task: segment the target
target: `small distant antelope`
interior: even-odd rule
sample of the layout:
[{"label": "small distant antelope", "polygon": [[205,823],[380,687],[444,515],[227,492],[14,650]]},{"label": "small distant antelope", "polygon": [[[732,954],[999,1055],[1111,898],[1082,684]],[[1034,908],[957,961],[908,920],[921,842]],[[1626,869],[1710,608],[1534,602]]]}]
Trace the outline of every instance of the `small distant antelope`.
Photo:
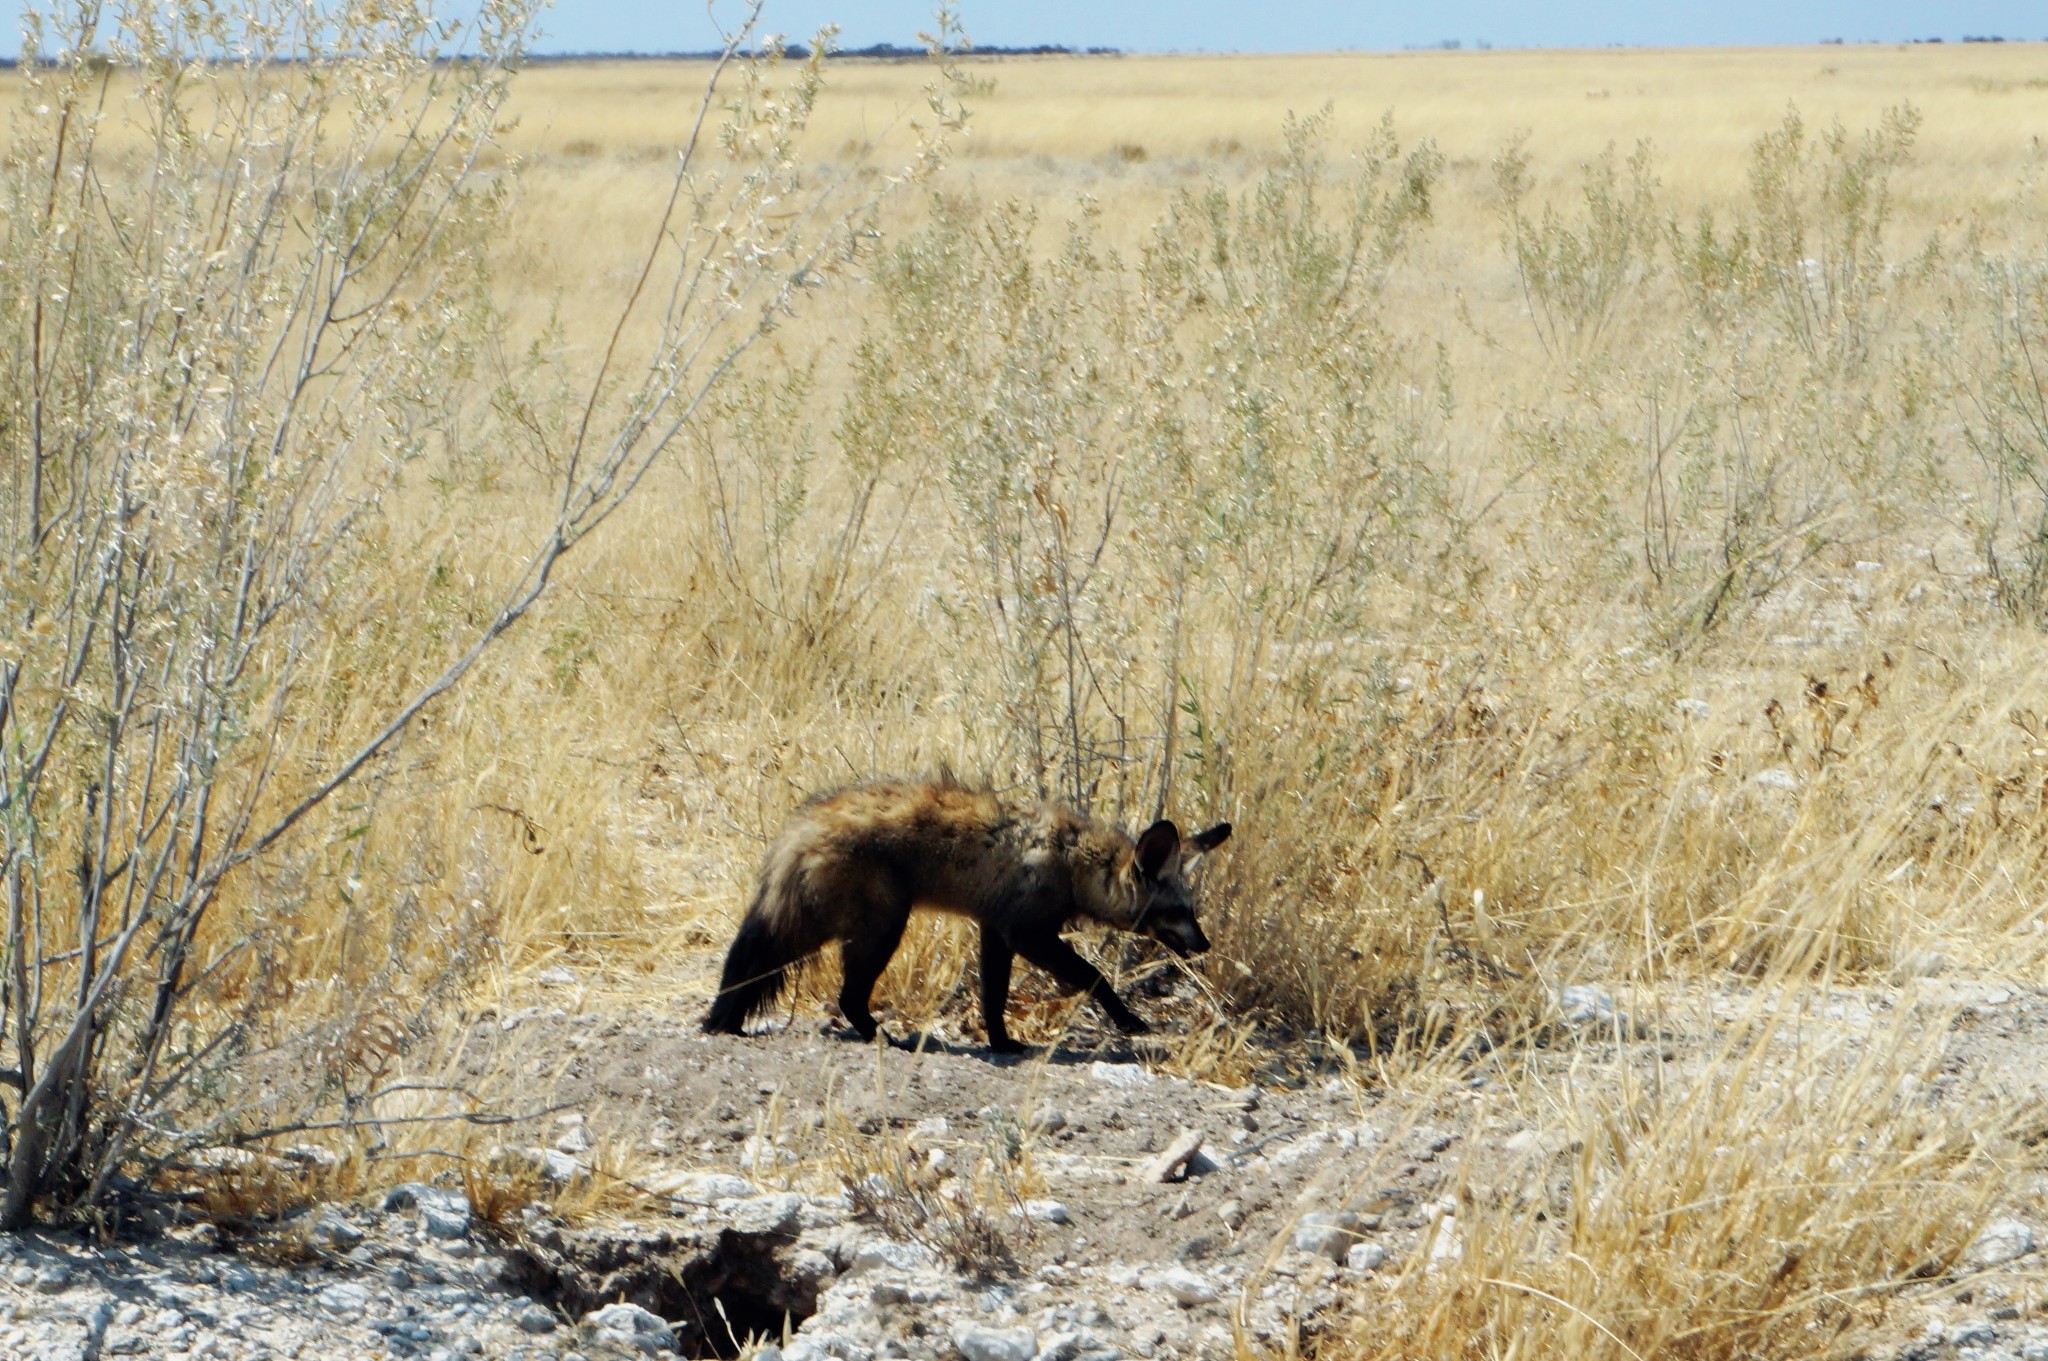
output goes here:
[{"label": "small distant antelope", "polygon": [[1004,1024],[1013,960],[1017,954],[1093,1000],[1124,1034],[1147,1034],[1150,1027],[1124,1004],[1097,969],[1060,938],[1067,922],[1081,917],[1154,938],[1183,958],[1209,949],[1182,871],[1183,861],[1221,845],[1233,830],[1226,821],[1184,840],[1173,821],[1157,820],[1134,841],[1120,829],[1049,802],[1021,808],[1006,806],[993,791],[940,782],[878,781],[815,796],[792,813],[767,853],[760,883],[724,963],[720,991],[702,1025],[706,1031],[736,1034],[774,1002],[794,965],[835,939],[840,945],[844,977],[838,1003],[848,1024],[865,1041],[877,1033],[869,995],[899,943],[913,907],[928,907],[972,917],[980,924],[980,994],[989,1047],[1004,1054],[1021,1051]]}]

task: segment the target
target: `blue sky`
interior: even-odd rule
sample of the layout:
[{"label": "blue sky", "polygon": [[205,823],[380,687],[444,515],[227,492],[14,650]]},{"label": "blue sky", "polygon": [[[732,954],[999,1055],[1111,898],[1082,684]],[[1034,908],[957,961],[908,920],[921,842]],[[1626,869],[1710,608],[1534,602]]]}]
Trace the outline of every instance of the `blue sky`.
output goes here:
[{"label": "blue sky", "polygon": [[[1681,4],[1620,0],[1224,0],[962,0],[961,14],[974,41],[994,45],[1064,44],[1144,51],[1295,51],[1357,48],[1391,50],[1457,39],[1469,47],[1483,41],[1502,47],[1809,43],[1831,38],[1890,41],[1989,35],[2038,40],[2048,37],[2048,4],[2018,0],[1689,0]],[[543,50],[665,50],[703,48],[716,38],[700,0],[559,0],[543,19]],[[839,22],[846,45],[911,41],[932,15],[930,0],[768,0],[767,25],[792,37],[807,35],[827,20]],[[738,12],[731,0],[720,0],[720,12]]]},{"label": "blue sky", "polygon": [[[970,36],[981,44],[1015,46],[1049,43],[1143,51],[1230,51],[1395,50],[1452,41],[1508,47],[1651,45],[1799,44],[1834,38],[1893,42],[1917,38],[1995,35],[2033,40],[2048,38],[2048,5],[2032,0],[1653,0],[1265,0],[963,0],[961,12]],[[700,50],[716,45],[717,34],[701,0],[558,0],[544,16],[538,50],[547,52]],[[792,37],[806,37],[828,20],[840,24],[845,46],[912,42],[932,16],[931,0],[768,0],[767,26]],[[13,50],[22,0],[0,0],[0,46]],[[737,0],[717,0],[720,13],[737,14]]]}]

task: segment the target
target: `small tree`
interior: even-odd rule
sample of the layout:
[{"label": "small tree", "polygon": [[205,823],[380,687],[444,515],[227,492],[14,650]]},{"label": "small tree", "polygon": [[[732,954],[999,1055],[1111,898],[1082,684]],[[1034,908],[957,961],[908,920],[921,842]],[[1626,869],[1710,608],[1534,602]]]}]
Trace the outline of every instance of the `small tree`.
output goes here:
[{"label": "small tree", "polygon": [[447,452],[466,413],[489,405],[474,359],[495,325],[481,247],[501,212],[504,176],[485,163],[536,0],[485,0],[470,21],[449,24],[424,0],[259,0],[231,17],[205,0],[78,2],[58,21],[31,17],[23,103],[0,177],[0,360],[7,397],[0,414],[0,891],[0,1055],[0,1229],[102,1202],[119,1176],[203,1144],[269,1134],[193,1096],[237,1052],[246,1019],[198,1005],[211,979],[260,952],[259,924],[224,941],[203,935],[223,896],[341,790],[358,780],[545,595],[557,566],[625,502],[752,342],[861,248],[878,195],[934,163],[953,114],[941,93],[911,161],[861,194],[804,187],[796,146],[822,82],[820,59],[777,70],[774,48],[750,60],[758,3],[729,37],[678,155],[672,189],[595,375],[565,422],[524,421],[551,471],[544,528],[497,605],[424,684],[357,733],[332,731],[307,678],[338,625],[335,595],[407,464]]}]

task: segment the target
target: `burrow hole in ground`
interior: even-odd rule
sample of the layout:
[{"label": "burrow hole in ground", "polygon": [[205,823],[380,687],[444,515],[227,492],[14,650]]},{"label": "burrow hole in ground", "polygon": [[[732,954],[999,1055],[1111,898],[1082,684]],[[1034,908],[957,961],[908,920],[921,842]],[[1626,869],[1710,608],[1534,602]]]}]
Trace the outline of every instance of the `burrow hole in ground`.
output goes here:
[{"label": "burrow hole in ground", "polygon": [[519,1289],[573,1319],[620,1301],[641,1306],[673,1324],[677,1354],[693,1358],[735,1359],[750,1339],[777,1341],[811,1316],[816,1306],[816,1283],[790,1278],[774,1249],[786,1239],[726,1232],[706,1251],[652,1254],[643,1259],[622,1261],[606,1251],[606,1260],[576,1261],[572,1255],[553,1265],[526,1251],[513,1254],[507,1276]]}]

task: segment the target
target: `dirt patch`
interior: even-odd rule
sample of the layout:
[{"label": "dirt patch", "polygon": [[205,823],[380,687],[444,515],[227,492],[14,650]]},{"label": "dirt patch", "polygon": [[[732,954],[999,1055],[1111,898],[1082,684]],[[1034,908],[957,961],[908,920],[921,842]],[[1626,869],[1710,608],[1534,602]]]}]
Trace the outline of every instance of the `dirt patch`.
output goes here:
[{"label": "dirt patch", "polygon": [[[1301,1211],[1350,1196],[1394,1208],[1382,1221],[1394,1235],[1417,1232],[1456,1181],[1471,1102],[1419,1105],[1333,1077],[1282,1087],[1226,1088],[1150,1072],[1128,1050],[1060,1051],[1019,1061],[963,1045],[914,1049],[859,1045],[808,1028],[745,1038],[703,1036],[691,1027],[602,1015],[522,1018],[514,1027],[522,1051],[569,1056],[551,1076],[555,1099],[575,1107],[593,1138],[613,1140],[638,1161],[730,1169],[763,1184],[817,1185],[845,1168],[849,1144],[889,1133],[928,1165],[963,1176],[985,1161],[1004,1168],[1017,1210],[1031,1198],[1059,1198],[1068,1222],[1055,1228],[1013,1213],[1013,1245],[1022,1267],[1054,1260],[1077,1265],[1255,1256]],[[1142,1181],[1134,1175],[1186,1130],[1203,1136],[1193,1175],[1176,1182]]]}]

